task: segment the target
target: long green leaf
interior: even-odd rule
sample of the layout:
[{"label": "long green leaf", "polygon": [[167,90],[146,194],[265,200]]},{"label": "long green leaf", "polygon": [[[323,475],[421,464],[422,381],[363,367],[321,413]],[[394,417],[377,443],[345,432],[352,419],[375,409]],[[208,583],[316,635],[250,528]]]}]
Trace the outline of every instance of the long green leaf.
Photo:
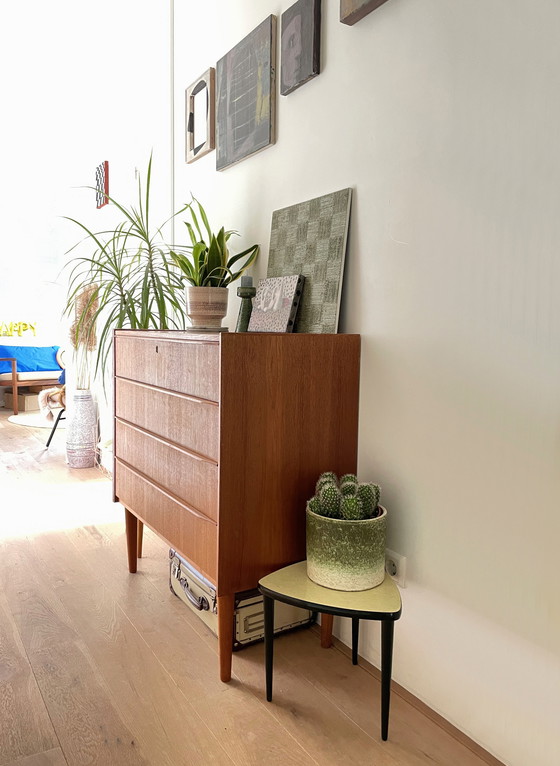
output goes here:
[{"label": "long green leaf", "polygon": [[[212,235],[212,231],[206,214],[204,209],[201,204],[197,199],[196,201],[198,206],[199,212],[205,227],[208,235],[209,241],[211,241]],[[202,240],[202,235],[201,238]]]},{"label": "long green leaf", "polygon": [[233,256],[228,260],[227,265],[230,268],[238,261],[247,254],[251,254],[244,266],[244,269],[248,268],[256,259],[259,253],[259,245],[253,245],[242,252]]}]

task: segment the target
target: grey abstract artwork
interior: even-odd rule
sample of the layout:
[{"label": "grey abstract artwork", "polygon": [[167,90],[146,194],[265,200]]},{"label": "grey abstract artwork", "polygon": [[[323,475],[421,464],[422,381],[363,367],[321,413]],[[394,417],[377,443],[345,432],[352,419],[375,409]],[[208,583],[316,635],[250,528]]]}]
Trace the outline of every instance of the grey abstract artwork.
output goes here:
[{"label": "grey abstract artwork", "polygon": [[275,92],[276,18],[272,14],[216,63],[216,169],[222,170],[274,143],[275,139]]},{"label": "grey abstract artwork", "polygon": [[321,0],[299,0],[281,15],[281,66],[280,70],[281,80],[280,90],[282,95],[287,95],[320,73],[320,39],[321,17]]},{"label": "grey abstract artwork", "polygon": [[352,190],[348,188],[276,211],[272,215],[271,237],[267,277],[275,277],[302,274],[305,280],[294,328],[294,332],[321,333],[337,333],[344,264],[347,240]]}]

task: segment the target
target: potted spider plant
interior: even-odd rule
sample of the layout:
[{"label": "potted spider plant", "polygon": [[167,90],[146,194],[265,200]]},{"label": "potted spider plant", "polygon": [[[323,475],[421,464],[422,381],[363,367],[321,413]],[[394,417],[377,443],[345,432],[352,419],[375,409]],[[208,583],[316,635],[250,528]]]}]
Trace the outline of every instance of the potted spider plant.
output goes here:
[{"label": "potted spider plant", "polygon": [[228,296],[228,285],[239,278],[252,264],[258,256],[260,246],[256,244],[234,255],[230,255],[228,244],[231,237],[239,232],[221,227],[217,233],[213,232],[204,209],[200,202],[194,198],[187,206],[191,221],[185,221],[191,244],[181,249],[170,250],[170,255],[176,265],[180,270],[186,286],[186,311],[194,331],[209,330],[214,332],[227,329],[221,326],[222,321],[227,312]]}]

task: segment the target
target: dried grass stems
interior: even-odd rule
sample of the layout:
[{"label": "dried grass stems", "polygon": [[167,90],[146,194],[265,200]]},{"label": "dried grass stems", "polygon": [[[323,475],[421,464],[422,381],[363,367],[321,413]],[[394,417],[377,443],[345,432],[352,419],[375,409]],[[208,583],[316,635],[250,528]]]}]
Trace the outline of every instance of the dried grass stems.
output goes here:
[{"label": "dried grass stems", "polygon": [[70,330],[70,340],[73,348],[77,374],[77,388],[82,389],[88,389],[90,385],[91,369],[91,353],[97,346],[96,320],[99,307],[98,292],[98,286],[92,283],[77,295],[75,302],[75,317]]}]

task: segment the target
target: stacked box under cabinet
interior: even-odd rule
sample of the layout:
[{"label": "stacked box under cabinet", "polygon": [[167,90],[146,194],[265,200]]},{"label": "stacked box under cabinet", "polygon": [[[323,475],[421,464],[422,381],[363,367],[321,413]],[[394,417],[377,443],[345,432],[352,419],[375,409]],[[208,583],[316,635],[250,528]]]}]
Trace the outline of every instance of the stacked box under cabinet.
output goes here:
[{"label": "stacked box under cabinet", "polygon": [[340,474],[356,471],[357,453],[360,339],[359,335],[238,333],[196,334],[186,332],[116,330],[115,335],[115,442],[114,497],[125,506],[130,571],[136,571],[137,519],[144,522],[217,588],[220,676],[226,682],[231,676],[232,629],[235,594],[255,588],[260,578],[278,568],[305,558],[305,502],[312,496],[317,475],[328,469]]}]

